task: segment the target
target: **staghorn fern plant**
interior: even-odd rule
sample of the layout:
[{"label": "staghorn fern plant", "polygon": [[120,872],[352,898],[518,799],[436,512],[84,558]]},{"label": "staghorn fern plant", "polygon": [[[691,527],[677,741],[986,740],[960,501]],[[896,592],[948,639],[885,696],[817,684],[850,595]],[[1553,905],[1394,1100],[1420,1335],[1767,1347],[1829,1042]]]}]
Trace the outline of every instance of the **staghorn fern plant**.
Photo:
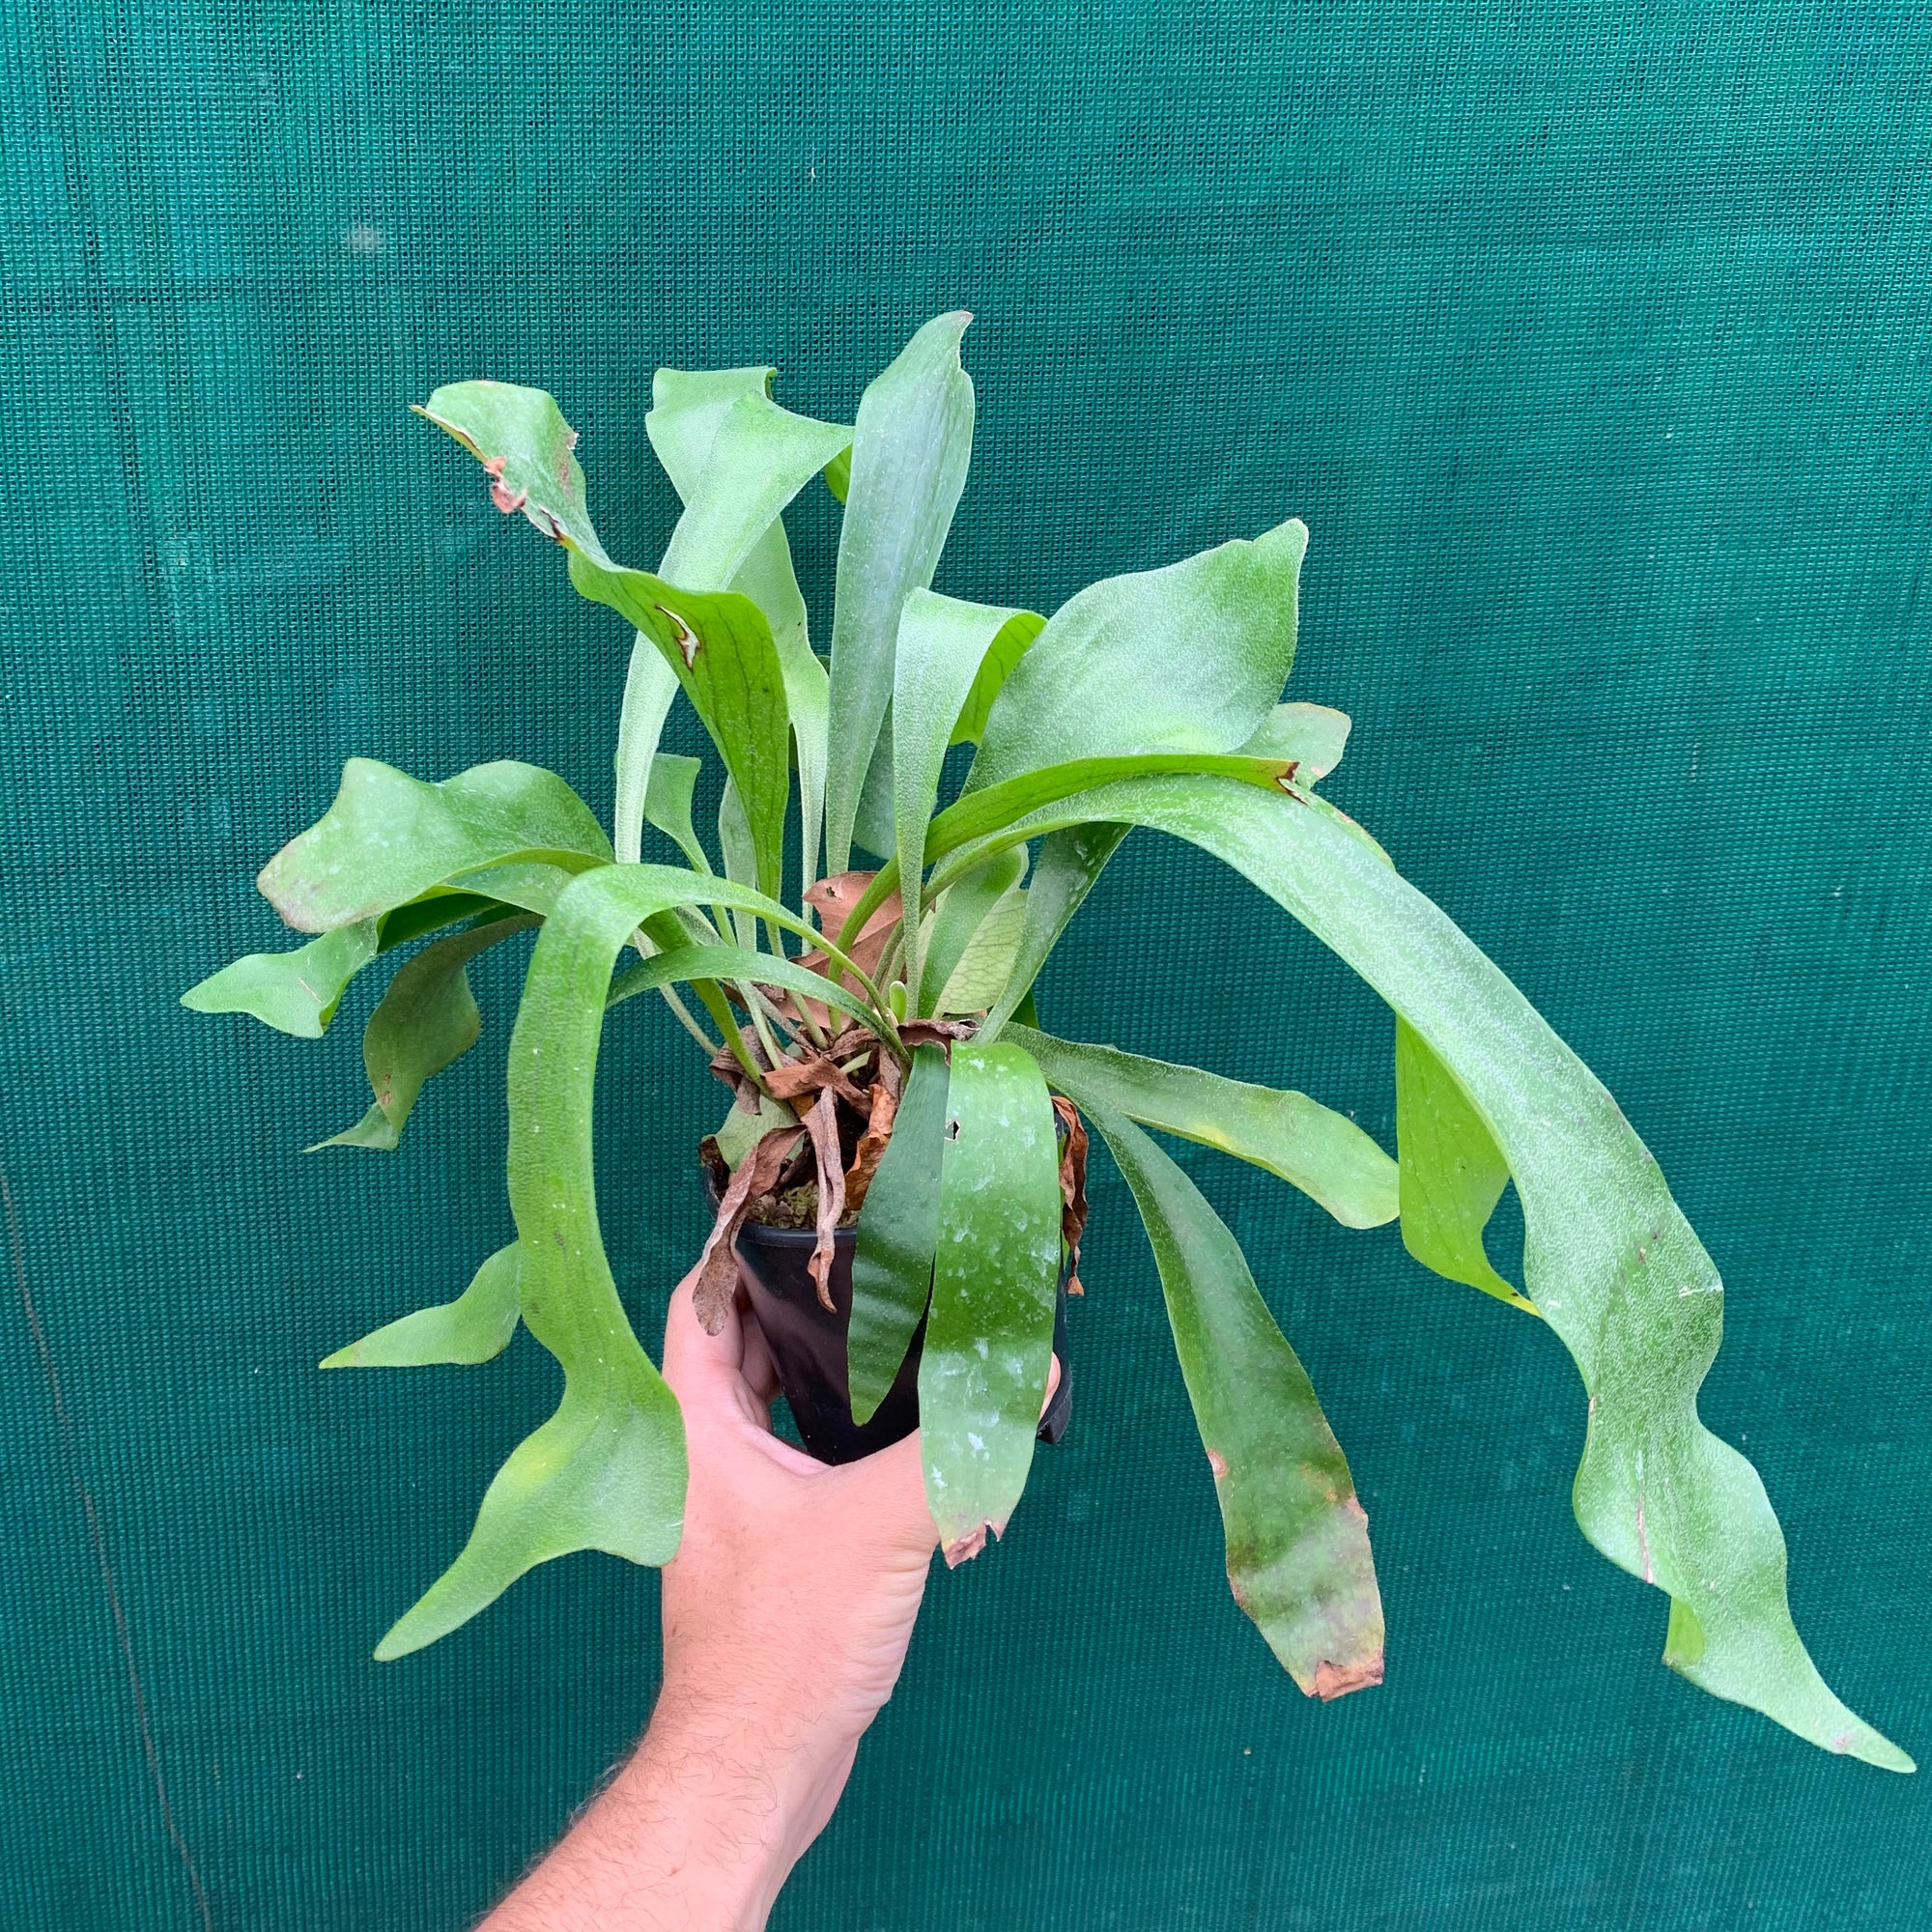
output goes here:
[{"label": "staghorn fern plant", "polygon": [[[393,1659],[454,1630],[538,1562],[587,1548],[660,1565],[677,1548],[687,1464],[679,1409],[628,1323],[599,1238],[591,1158],[592,1084],[606,1011],[639,992],[661,992],[736,1094],[708,1154],[720,1206],[698,1282],[699,1316],[715,1326],[733,1290],[742,1221],[807,1214],[821,1294],[840,1222],[858,1224],[847,1347],[853,1416],[874,1411],[924,1322],[917,1384],[929,1502],[951,1562],[1004,1526],[1025,1484],[1049,1363],[1057,1278],[1081,1231],[1083,1115],[1109,1146],[1144,1218],[1223,1515],[1233,1593],[1303,1690],[1329,1697],[1381,1679],[1383,1624],[1366,1526],[1342,1452],[1227,1227],[1144,1127],[1208,1145],[1276,1173],[1350,1228],[1399,1221],[1411,1256],[1553,1327],[1583,1375],[1590,1417],[1574,1507],[1592,1544],[1671,1600],[1663,1660],[1709,1692],[1751,1706],[1819,1746],[1902,1771],[1912,1763],[1827,1689],[1789,1618],[1783,1539],[1752,1465],[1700,1425],[1695,1397],[1720,1338],[1719,1277],[1613,1099],[1499,971],[1315,785],[1341,757],[1349,720],[1320,705],[1278,702],[1294,652],[1300,523],[1080,591],[1052,617],[962,602],[928,588],[966,476],[975,410],[956,312],[929,322],[865,393],[852,427],[802,418],[770,401],[770,369],[658,373],[647,432],[684,508],[656,573],[613,563],[591,526],[572,433],[548,393],[480,381],[440,388],[422,412],[483,462],[493,498],[563,547],[572,582],[636,630],[619,724],[611,838],[560,778],[523,763],[494,762],[432,784],[356,758],[327,814],[270,861],[260,888],[307,946],[240,960],[184,996],[199,1011],[247,1011],[290,1034],[320,1037],[355,973],[415,940],[364,1033],[374,1104],[335,1144],[394,1148],[424,1083],[478,1037],[468,961],[539,926],[509,1052],[508,1189],[519,1238],[484,1262],[461,1298],[384,1326],[324,1366],[484,1362],[525,1322],[564,1368],[561,1405],[492,1481],[468,1546],[377,1648]],[[1193,843],[1239,871],[1344,958],[1394,1009],[1398,1159],[1318,1102],[1040,1032],[1030,989],[1120,840],[1138,826]],[[781,513],[816,474],[844,502],[829,668],[810,649]],[[657,749],[680,689],[709,734],[726,773],[714,866],[691,815],[697,762]],[[1509,1179],[1525,1216],[1521,1293],[1491,1265],[1482,1233]],[[949,748],[977,748],[959,796],[938,810]],[[639,863],[646,821],[682,851],[684,866]],[[787,827],[795,836],[797,899],[785,903]]]}]

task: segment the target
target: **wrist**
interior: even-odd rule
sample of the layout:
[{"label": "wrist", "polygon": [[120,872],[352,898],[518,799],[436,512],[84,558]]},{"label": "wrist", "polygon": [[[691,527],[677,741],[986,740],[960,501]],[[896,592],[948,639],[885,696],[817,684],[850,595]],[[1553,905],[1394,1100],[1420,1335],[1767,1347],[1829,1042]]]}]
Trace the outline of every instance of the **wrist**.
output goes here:
[{"label": "wrist", "polygon": [[608,1794],[628,1812],[641,1840],[650,1844],[662,1922],[666,1926],[759,1928],[794,1864],[824,1827],[850,1772],[858,1736],[781,1699],[759,1700],[737,1686],[726,1695],[672,1678],[667,1681],[640,1747]]}]

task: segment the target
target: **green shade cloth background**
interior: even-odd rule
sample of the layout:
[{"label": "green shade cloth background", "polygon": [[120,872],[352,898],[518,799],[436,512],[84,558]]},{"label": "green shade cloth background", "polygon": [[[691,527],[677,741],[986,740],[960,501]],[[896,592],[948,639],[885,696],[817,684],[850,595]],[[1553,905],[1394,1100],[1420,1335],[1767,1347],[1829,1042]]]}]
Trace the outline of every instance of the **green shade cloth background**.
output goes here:
[{"label": "green shade cloth background", "polygon": [[[540,1848],[641,1724],[654,1688],[656,1580],[608,1558],[557,1562],[430,1653],[377,1667],[368,1646],[455,1549],[495,1464],[554,1401],[554,1369],[527,1339],[488,1369],[320,1377],[322,1352],[456,1286],[505,1235],[500,1069],[519,961],[481,973],[486,1042],[429,1092],[396,1155],[298,1151],[361,1112],[360,988],[321,1046],[177,1009],[177,991],[239,952],[281,943],[250,879],[361,753],[431,778],[505,754],[554,765],[607,810],[622,626],[571,595],[554,551],[491,510],[470,463],[403,409],[440,381],[483,373],[552,387],[574,421],[612,551],[649,561],[673,513],[641,433],[653,366],[776,361],[787,404],[838,415],[920,319],[966,304],[981,416],[976,466],[940,587],[1049,611],[1077,585],[1302,514],[1313,529],[1293,693],[1350,710],[1358,737],[1330,789],[1507,969],[1619,1094],[1725,1272],[1732,1298],[1704,1413],[1757,1461],[1791,1537],[1797,1619],[1835,1688],[1923,1761],[1932,1750],[1932,1282],[1927,1273],[1927,531],[1932,520],[1932,17],[1907,5],[894,5],[218,4],[9,0],[0,48],[7,867],[0,963],[4,1169],[18,1234],[1,1327],[1,1922],[28,1928],[195,1927],[186,1848],[218,1928],[460,1927]],[[1371,1515],[1391,1628],[1388,1685],[1327,1709],[1303,1701],[1226,1597],[1211,1492],[1125,1190],[1105,1173],[1074,1325],[1076,1417],[997,1550],[933,1584],[901,1688],[773,1921],[787,1932],[1095,1928],[1897,1928],[1932,1912],[1929,1787],[1829,1758],[1661,1668],[1666,1604],[1587,1549],[1567,1512],[1584,1405],[1555,1338],[1239,1167],[1189,1151],[1329,1406]],[[1042,987],[1049,1025],[1311,1091],[1391,1138],[1387,1013],[1242,884],[1145,837],[1125,849]],[[643,1333],[701,1230],[687,1147],[721,1098],[663,1012],[637,1004],[611,1028],[603,1102],[605,1221]],[[837,520],[816,489],[797,517],[802,574],[828,583]]]}]

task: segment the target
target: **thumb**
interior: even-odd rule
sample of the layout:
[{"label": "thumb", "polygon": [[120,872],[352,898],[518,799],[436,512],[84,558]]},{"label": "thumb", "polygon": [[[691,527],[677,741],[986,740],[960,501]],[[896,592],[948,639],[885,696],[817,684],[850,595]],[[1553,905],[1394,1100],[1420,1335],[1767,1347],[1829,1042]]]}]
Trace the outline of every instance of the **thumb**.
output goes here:
[{"label": "thumb", "polygon": [[[922,1552],[929,1551],[938,1541],[925,1491],[921,1431],[916,1430],[909,1436],[845,1466],[839,1472],[895,1538],[917,1547]],[[1057,1353],[1051,1357],[1041,1414],[1051,1404],[1063,1374]]]},{"label": "thumb", "polygon": [[695,1313],[694,1291],[699,1268],[694,1266],[672,1292],[667,1312],[662,1369],[665,1379],[684,1403],[723,1395],[736,1382],[743,1350],[743,1337],[736,1304],[729,1306],[717,1335],[707,1334]]}]

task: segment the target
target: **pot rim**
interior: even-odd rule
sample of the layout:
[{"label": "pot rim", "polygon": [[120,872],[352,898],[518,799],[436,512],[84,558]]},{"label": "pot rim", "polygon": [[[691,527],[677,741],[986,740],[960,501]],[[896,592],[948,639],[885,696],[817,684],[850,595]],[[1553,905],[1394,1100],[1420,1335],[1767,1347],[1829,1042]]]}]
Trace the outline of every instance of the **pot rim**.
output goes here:
[{"label": "pot rim", "polygon": [[[753,1237],[775,1246],[815,1247],[817,1239],[816,1230],[782,1227],[748,1220],[740,1224],[738,1239]],[[835,1243],[856,1243],[856,1225],[838,1228],[834,1231]]]},{"label": "pot rim", "polygon": [[[817,1238],[816,1229],[786,1228],[747,1219],[740,1224],[737,1235],[739,1241],[753,1236],[760,1241],[778,1247],[815,1247]],[[700,1182],[705,1198],[714,1212],[721,1198],[708,1169],[700,1169]],[[835,1229],[835,1243],[850,1246],[856,1242],[857,1223]]]}]

